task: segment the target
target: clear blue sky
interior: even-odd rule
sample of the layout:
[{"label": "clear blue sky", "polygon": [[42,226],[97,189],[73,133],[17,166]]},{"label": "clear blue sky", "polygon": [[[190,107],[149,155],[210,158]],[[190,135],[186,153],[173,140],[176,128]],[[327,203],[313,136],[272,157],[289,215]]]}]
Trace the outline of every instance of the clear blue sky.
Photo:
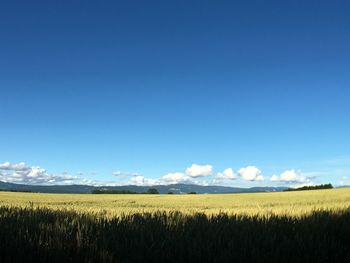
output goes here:
[{"label": "clear blue sky", "polygon": [[[236,186],[275,185],[294,183],[345,183],[350,173],[350,1],[191,1],[1,1],[0,7],[0,163],[10,162],[12,166],[24,161],[27,166],[39,166],[45,169],[47,175],[63,173],[93,180],[123,182],[138,177],[126,175],[112,176],[112,172],[135,173],[156,180],[169,173],[180,172],[187,181],[197,179],[211,181],[226,168],[233,168],[235,180],[226,180],[225,184]],[[242,167],[257,166],[265,181],[244,180]],[[212,165],[210,175],[185,172],[192,164]],[[16,169],[3,169],[3,177],[15,176]],[[282,180],[281,174],[289,170],[290,174]],[[279,180],[270,181],[270,176],[275,174]],[[300,179],[287,180],[293,176]],[[21,175],[28,179],[29,174]]]}]

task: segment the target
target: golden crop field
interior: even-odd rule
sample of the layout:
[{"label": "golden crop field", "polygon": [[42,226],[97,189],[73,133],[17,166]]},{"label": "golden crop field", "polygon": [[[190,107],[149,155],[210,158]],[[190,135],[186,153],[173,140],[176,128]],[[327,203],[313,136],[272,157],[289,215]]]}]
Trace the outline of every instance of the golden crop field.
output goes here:
[{"label": "golden crop field", "polygon": [[56,210],[66,209],[81,212],[101,213],[109,217],[124,214],[163,211],[179,211],[189,215],[198,212],[208,214],[217,214],[223,212],[228,214],[261,215],[267,215],[272,214],[296,216],[308,214],[315,210],[336,210],[350,208],[350,188],[345,189],[338,189],[307,191],[268,193],[223,194],[191,195],[148,195],[144,194],[136,195],[117,195],[71,194],[48,194],[32,193],[0,192],[0,205],[13,206],[24,206],[45,207]]}]

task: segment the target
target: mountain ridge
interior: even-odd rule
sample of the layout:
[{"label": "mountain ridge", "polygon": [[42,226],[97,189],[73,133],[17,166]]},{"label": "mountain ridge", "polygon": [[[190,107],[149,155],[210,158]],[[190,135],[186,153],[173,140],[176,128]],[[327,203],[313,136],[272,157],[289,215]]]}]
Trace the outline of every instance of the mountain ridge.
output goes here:
[{"label": "mountain ridge", "polygon": [[175,184],[165,185],[143,186],[132,185],[116,186],[101,186],[79,185],[32,185],[9,183],[0,181],[0,190],[5,191],[25,191],[41,193],[68,193],[83,194],[90,193],[94,190],[126,190],[135,192],[140,193],[147,192],[148,188],[153,188],[157,189],[160,194],[166,194],[170,192],[177,194],[193,192],[200,194],[240,193],[263,192],[278,192],[287,189],[287,187],[256,187],[246,188],[223,186],[206,186],[191,184]]}]

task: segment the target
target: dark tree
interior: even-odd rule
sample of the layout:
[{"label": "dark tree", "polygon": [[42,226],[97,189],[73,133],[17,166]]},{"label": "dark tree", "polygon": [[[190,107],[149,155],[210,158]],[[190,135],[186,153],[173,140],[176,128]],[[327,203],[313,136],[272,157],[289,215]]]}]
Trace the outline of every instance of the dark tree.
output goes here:
[{"label": "dark tree", "polygon": [[155,188],[151,188],[149,189],[148,189],[147,193],[150,194],[159,194],[158,190]]}]

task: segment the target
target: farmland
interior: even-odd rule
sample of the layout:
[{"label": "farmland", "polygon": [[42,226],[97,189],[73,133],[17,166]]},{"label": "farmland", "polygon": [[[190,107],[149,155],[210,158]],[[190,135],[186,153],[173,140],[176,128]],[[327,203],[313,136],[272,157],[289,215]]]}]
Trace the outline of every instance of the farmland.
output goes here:
[{"label": "farmland", "polygon": [[211,195],[76,195],[54,194],[16,193],[0,192],[0,262],[350,262],[350,188],[299,192]]},{"label": "farmland", "polygon": [[0,205],[6,205],[22,207],[29,206],[40,207],[44,207],[52,209],[65,209],[83,212],[101,213],[111,217],[126,214],[163,211],[167,212],[174,211],[178,211],[186,214],[201,213],[209,215],[222,213],[244,215],[269,215],[273,214],[293,216],[304,215],[316,210],[337,210],[350,207],[350,188],[338,189],[298,192],[258,193],[249,194],[182,195],[102,195],[80,194],[48,194],[26,193],[0,192]]}]

